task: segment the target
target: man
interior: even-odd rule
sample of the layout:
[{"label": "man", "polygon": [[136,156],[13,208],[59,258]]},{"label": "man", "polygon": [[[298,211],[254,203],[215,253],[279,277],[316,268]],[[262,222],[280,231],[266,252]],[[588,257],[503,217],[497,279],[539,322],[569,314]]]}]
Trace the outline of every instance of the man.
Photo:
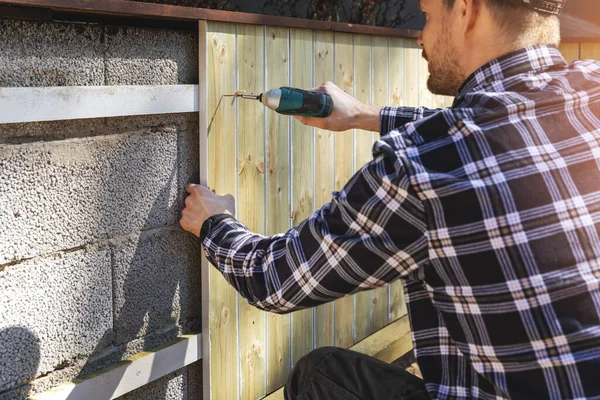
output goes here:
[{"label": "man", "polygon": [[287,399],[525,398],[600,398],[600,62],[586,61],[567,65],[555,46],[560,42],[558,17],[563,0],[420,0],[427,23],[418,41],[429,64],[428,88],[435,93],[456,96],[453,107],[443,110],[365,106],[328,83],[320,89],[332,94],[336,107],[330,119],[301,118],[303,123],[334,130],[357,128],[381,131],[382,136],[373,148],[374,160],[363,167],[326,206],[288,233],[272,237],[254,235],[235,219],[233,197],[221,197],[200,186],[191,184],[180,224],[188,231],[201,236],[209,259],[250,303],[265,310],[282,313],[313,306],[403,278],[417,361],[424,377],[422,381],[395,367],[349,351],[332,348],[317,349],[297,362],[286,386]]}]

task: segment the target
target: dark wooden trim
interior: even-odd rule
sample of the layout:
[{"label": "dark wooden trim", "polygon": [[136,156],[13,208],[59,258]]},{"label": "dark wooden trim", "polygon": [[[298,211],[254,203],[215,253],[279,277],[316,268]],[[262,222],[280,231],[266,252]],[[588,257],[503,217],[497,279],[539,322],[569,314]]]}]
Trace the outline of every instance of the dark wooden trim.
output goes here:
[{"label": "dark wooden trim", "polygon": [[4,18],[26,20],[52,20],[52,10],[45,8],[39,8],[27,7],[3,4],[0,4],[0,17]]},{"label": "dark wooden trim", "polygon": [[403,29],[320,21],[286,17],[281,17],[207,9],[121,0],[0,0],[0,4],[7,4],[50,9],[54,11],[97,14],[111,16],[144,18],[177,21],[194,21],[203,20],[263,25],[267,25],[330,31],[369,34],[383,36],[391,36],[411,38],[416,38],[420,31]]}]

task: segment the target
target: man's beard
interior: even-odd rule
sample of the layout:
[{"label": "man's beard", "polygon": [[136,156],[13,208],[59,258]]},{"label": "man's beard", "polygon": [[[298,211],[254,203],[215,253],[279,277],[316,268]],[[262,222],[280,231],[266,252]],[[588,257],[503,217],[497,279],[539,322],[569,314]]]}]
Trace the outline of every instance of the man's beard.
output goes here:
[{"label": "man's beard", "polygon": [[434,94],[452,96],[456,95],[465,78],[464,78],[460,68],[460,62],[459,58],[449,34],[446,29],[442,29],[442,34],[436,42],[433,48],[434,59],[431,60],[424,48],[422,55],[424,59],[428,61],[428,69],[430,73],[427,82],[428,89]]}]

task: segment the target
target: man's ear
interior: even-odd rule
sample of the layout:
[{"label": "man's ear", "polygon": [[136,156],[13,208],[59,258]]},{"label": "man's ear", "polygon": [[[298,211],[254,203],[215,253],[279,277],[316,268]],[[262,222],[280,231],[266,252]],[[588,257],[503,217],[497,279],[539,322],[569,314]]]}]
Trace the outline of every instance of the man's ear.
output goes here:
[{"label": "man's ear", "polygon": [[460,14],[459,14],[462,19],[462,32],[465,36],[472,31],[475,27],[481,15],[483,4],[482,5],[483,0],[459,0],[460,6],[459,10]]}]

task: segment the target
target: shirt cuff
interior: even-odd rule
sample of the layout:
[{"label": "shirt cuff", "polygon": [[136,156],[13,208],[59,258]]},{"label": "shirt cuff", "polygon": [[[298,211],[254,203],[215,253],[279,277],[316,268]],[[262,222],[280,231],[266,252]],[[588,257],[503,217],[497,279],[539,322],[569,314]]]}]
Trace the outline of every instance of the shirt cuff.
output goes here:
[{"label": "shirt cuff", "polygon": [[[212,229],[208,233],[202,242],[205,255],[209,262],[220,270],[218,263],[219,259],[218,253],[221,248],[221,244],[229,233],[236,231],[248,232],[247,227],[242,223],[234,218],[229,218],[220,222]],[[227,254],[229,249],[226,249]]]}]

